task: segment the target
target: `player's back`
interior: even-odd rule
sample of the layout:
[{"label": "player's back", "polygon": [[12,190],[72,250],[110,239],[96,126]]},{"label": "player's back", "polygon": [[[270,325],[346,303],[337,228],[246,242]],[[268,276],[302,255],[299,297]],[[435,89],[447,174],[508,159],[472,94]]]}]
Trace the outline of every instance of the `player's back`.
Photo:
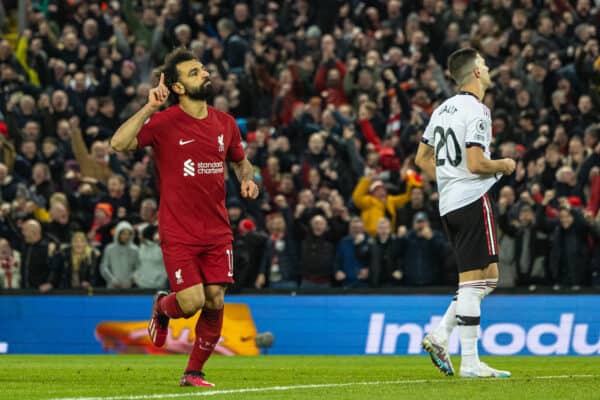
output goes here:
[{"label": "player's back", "polygon": [[448,99],[435,109],[423,136],[423,142],[432,146],[434,150],[436,162],[436,176],[440,198],[440,214],[444,215],[476,200],[486,193],[497,180],[495,176],[474,174],[469,171],[467,163],[467,148],[474,146],[482,147],[485,157],[490,158],[489,146],[492,138],[491,131],[491,115],[489,109],[474,96],[470,94],[460,93]]}]

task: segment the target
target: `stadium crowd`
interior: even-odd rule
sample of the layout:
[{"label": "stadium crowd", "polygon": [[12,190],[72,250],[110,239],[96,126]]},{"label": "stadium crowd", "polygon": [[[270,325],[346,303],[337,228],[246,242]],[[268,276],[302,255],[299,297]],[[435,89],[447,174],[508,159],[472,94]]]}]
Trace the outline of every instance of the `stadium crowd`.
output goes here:
[{"label": "stadium crowd", "polygon": [[[114,153],[107,142],[120,124],[144,104],[166,53],[180,45],[192,50],[210,71],[215,93],[210,103],[237,118],[248,159],[254,164],[262,195],[256,200],[241,199],[235,176],[226,170],[227,206],[234,236],[235,290],[247,288],[307,288],[454,285],[456,276],[452,253],[440,223],[435,182],[414,167],[414,153],[432,110],[456,90],[446,73],[446,57],[457,48],[471,46],[480,50],[490,68],[496,86],[483,99],[492,112],[494,140],[492,154],[518,160],[516,172],[495,185],[500,253],[500,285],[505,287],[546,285],[576,291],[582,286],[600,287],[600,55],[598,37],[600,10],[589,0],[431,0],[411,1],[313,0],[251,1],[125,0],[119,1],[29,0],[26,28],[16,41],[0,40],[0,288],[33,288],[45,293],[56,288],[157,288],[167,286],[157,230],[159,195],[151,151],[147,148],[130,154]],[[7,1],[4,12],[13,13],[16,1]]]}]

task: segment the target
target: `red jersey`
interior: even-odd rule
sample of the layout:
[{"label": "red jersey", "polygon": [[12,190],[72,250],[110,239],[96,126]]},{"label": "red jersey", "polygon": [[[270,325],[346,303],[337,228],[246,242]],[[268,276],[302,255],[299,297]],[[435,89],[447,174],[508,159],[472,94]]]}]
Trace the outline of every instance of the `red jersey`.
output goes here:
[{"label": "red jersey", "polygon": [[225,203],[225,191],[224,172],[227,160],[238,162],[245,158],[239,130],[235,121],[230,115],[208,106],[208,116],[203,119],[198,119],[186,114],[178,104],[154,114],[145,122],[137,137],[139,147],[153,146],[160,182],[159,230],[161,241],[167,244],[176,243],[195,245],[217,244],[229,242],[233,239]]}]

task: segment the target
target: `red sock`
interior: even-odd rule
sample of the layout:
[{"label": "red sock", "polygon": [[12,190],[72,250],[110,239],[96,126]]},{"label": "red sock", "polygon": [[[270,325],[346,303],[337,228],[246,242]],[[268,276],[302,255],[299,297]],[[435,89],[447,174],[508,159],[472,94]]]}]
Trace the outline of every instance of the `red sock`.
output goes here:
[{"label": "red sock", "polygon": [[161,298],[158,303],[158,312],[165,314],[170,318],[181,318],[186,316],[181,309],[177,301],[175,292]]},{"label": "red sock", "polygon": [[203,365],[212,353],[220,338],[223,320],[223,308],[218,310],[203,308],[197,323],[195,332],[196,336],[193,349],[185,372],[202,372]]}]

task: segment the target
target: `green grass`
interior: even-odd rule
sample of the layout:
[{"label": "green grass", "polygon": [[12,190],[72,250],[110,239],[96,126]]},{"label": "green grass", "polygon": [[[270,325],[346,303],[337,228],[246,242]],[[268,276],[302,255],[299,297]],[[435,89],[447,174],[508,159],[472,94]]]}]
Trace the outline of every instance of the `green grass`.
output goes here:
[{"label": "green grass", "polygon": [[[278,356],[244,357],[212,357],[206,367],[207,379],[217,384],[216,389],[180,388],[177,383],[188,357],[182,356],[0,356],[0,399],[13,400],[92,397],[104,398],[108,397],[135,396],[140,400],[145,398],[160,399],[162,394],[178,395],[163,398],[193,398],[185,394],[201,397],[211,391],[224,391],[210,396],[215,399],[320,399],[384,400],[389,399],[458,399],[462,398],[491,399],[598,399],[600,383],[600,357],[483,357],[484,361],[497,368],[512,370],[513,377],[509,379],[473,380],[441,376],[426,357],[356,356],[341,357],[327,356],[300,357]],[[353,383],[346,386],[305,388],[226,393],[227,390],[281,386],[342,384]],[[381,382],[377,384],[355,385],[359,382]],[[455,368],[459,366],[459,359],[454,357]],[[547,378],[550,376],[570,376],[559,378]]]}]

